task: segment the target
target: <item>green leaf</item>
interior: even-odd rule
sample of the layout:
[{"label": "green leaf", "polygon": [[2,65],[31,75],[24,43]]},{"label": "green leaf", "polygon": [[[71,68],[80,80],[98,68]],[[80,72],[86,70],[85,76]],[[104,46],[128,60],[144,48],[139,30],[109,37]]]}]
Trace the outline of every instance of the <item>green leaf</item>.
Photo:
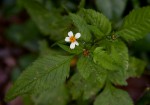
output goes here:
[{"label": "green leaf", "polygon": [[118,40],[117,40],[113,42],[109,41],[105,41],[101,43],[100,42],[100,47],[98,47],[94,50],[93,54],[93,58],[94,62],[98,64],[105,69],[110,70],[127,70],[128,68],[128,50],[125,44],[122,42]]},{"label": "green leaf", "polygon": [[79,54],[83,52],[83,49],[80,45],[75,47],[75,49],[70,49],[70,47],[66,45],[60,44],[58,44],[59,46],[60,47],[66,51],[72,54]]},{"label": "green leaf", "polygon": [[107,70],[104,69],[98,65],[95,64],[90,56],[85,57],[87,56],[81,56],[79,59],[78,63],[77,64],[77,68],[81,76],[83,76],[84,80],[85,79],[89,78],[90,75],[95,74],[95,79],[97,79],[97,81],[101,83],[102,85],[105,80],[107,75]]},{"label": "green leaf", "polygon": [[127,77],[140,77],[144,71],[146,66],[146,63],[143,61],[139,59],[132,57],[130,57],[129,62],[129,67],[127,71]]},{"label": "green leaf", "polygon": [[23,105],[33,105],[34,103],[32,99],[32,96],[28,95],[25,95],[21,97],[22,101],[23,101]]},{"label": "green leaf", "polygon": [[108,73],[108,78],[113,84],[118,85],[127,85],[126,79],[128,79],[130,77],[139,77],[143,72],[146,65],[146,63],[145,62],[133,57],[130,57],[129,62],[129,66],[127,70],[121,70],[121,69],[117,71],[113,71]]},{"label": "green leaf", "polygon": [[[104,36],[109,34],[111,31],[111,24],[107,18],[102,14],[91,9],[82,9],[80,14],[82,15],[88,24],[92,26],[91,28],[90,26],[91,30],[92,30],[94,31],[98,29],[99,30],[100,30],[99,33],[100,31],[99,36],[97,33],[97,37],[100,38]],[[93,26],[94,27],[97,27],[97,29],[93,30]]]},{"label": "green leaf", "polygon": [[45,55],[49,54],[54,55],[58,55],[65,54],[64,51],[63,51],[60,49],[53,49],[49,48],[48,42],[46,40],[43,40],[39,41],[39,49],[40,55]]},{"label": "green leaf", "polygon": [[143,38],[137,41],[133,42],[132,43],[133,48],[134,46],[134,51],[141,52],[150,52],[150,45],[149,47],[150,43],[150,33],[148,34]]},{"label": "green leaf", "polygon": [[95,79],[95,75],[90,76],[89,78],[85,80],[79,73],[76,73],[76,75],[75,73],[69,82],[68,87],[69,85],[70,90],[69,88],[71,94],[74,100],[75,99],[83,97],[81,98],[85,99],[88,99],[97,94],[98,91],[103,87],[104,83],[102,84],[101,84]]},{"label": "green leaf", "polygon": [[80,74],[79,73],[75,73],[77,74],[74,74],[71,78],[68,83],[69,90],[71,94],[73,99],[76,99],[80,97],[83,91],[83,88],[80,87],[84,87],[83,80],[84,80]]},{"label": "green leaf", "polygon": [[123,70],[119,69],[121,70],[109,72],[108,74],[108,78],[113,84],[118,85],[122,85],[126,86],[127,84],[126,80],[127,78],[127,70]]},{"label": "green leaf", "polygon": [[107,85],[103,92],[101,94],[100,93],[98,97],[96,97],[96,99],[94,103],[94,105],[133,105],[133,103],[130,97],[127,92],[124,91],[116,88],[110,85],[111,84],[108,85],[107,83]]},{"label": "green leaf", "polygon": [[98,39],[99,39],[103,38],[106,34],[103,33],[98,27],[91,25],[88,26],[92,34]]},{"label": "green leaf", "polygon": [[108,78],[113,84],[118,85],[127,85],[126,79],[127,79],[128,60],[128,50],[125,44],[122,42],[118,40],[117,40],[113,42],[111,41],[103,41],[100,43],[98,44],[101,46],[95,49],[93,54],[94,58],[93,56],[94,61],[102,67],[108,70],[111,70],[108,73]]},{"label": "green leaf", "polygon": [[121,36],[124,40],[129,41],[134,41],[140,39],[144,37],[144,35],[148,34],[150,31],[150,7],[142,7],[144,8],[139,8],[134,10],[127,16],[126,17],[124,20],[124,22],[121,29],[117,32],[116,31],[116,35],[117,35]]},{"label": "green leaf", "polygon": [[99,11],[100,11],[106,16],[110,19],[115,21],[121,17],[124,11],[126,5],[126,1],[128,0],[96,0],[96,5]]},{"label": "green leaf", "polygon": [[82,39],[87,42],[91,40],[91,34],[87,24],[83,18],[78,15],[70,13],[70,16],[74,23],[74,24],[78,29],[81,34],[81,38],[79,39]]},{"label": "green leaf", "polygon": [[78,61],[77,66],[77,68],[81,76],[82,74],[83,78],[87,79],[93,71],[94,67],[92,64],[94,64],[90,62],[92,62],[92,58],[91,61],[89,57],[87,57],[81,56]]},{"label": "green leaf", "polygon": [[43,5],[38,2],[34,0],[21,0],[20,2],[27,10],[29,14],[33,20],[36,24],[43,34],[48,35],[50,35],[50,38],[54,40],[59,40],[63,38],[67,35],[66,30],[66,28],[70,21],[69,21],[70,19],[66,16],[62,17],[59,12],[55,9],[54,9],[50,11],[46,9]]},{"label": "green leaf", "polygon": [[53,90],[47,90],[39,94],[35,95],[34,96],[33,100],[34,100],[35,105],[66,105],[69,98],[68,92],[65,86],[62,86],[58,87]]},{"label": "green leaf", "polygon": [[81,0],[79,6],[78,7],[79,9],[84,8],[86,0]]},{"label": "green leaf", "polygon": [[48,53],[48,54],[42,56],[38,59],[30,66],[26,69],[18,79],[11,89],[8,92],[6,96],[6,100],[10,100],[15,98],[16,97],[24,94],[35,93],[41,92],[47,89],[52,89],[59,86],[60,85],[64,83],[66,79],[69,75],[70,61],[72,57],[73,56],[66,56],[56,55],[52,55]]}]

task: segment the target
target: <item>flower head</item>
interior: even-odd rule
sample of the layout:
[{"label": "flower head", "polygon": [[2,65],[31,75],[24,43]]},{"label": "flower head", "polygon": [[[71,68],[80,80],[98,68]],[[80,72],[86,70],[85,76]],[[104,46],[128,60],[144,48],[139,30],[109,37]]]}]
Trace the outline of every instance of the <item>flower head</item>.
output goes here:
[{"label": "flower head", "polygon": [[75,47],[76,44],[78,47],[79,43],[77,41],[78,37],[79,39],[81,35],[80,33],[76,33],[74,37],[72,30],[71,32],[70,30],[70,32],[68,32],[68,37],[65,38],[66,43],[67,42],[68,42],[72,43],[70,45],[70,49],[74,49]]}]

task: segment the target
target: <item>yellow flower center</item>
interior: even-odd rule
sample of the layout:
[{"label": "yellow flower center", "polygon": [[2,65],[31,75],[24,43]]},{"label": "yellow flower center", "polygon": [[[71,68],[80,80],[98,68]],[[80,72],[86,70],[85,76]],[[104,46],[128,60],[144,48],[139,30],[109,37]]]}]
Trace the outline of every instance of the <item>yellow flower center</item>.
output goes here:
[{"label": "yellow flower center", "polygon": [[70,37],[70,42],[72,43],[76,41],[76,38],[73,36]]}]

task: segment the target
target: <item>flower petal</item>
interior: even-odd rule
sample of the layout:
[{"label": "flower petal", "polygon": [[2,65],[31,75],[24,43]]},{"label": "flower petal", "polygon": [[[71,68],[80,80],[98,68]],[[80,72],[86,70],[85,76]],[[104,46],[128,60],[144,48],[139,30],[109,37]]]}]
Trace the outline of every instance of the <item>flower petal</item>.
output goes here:
[{"label": "flower petal", "polygon": [[69,38],[70,37],[73,36],[73,32],[71,31],[69,32],[68,33]]},{"label": "flower petal", "polygon": [[79,46],[79,43],[77,41],[73,43],[75,43],[75,45]]},{"label": "flower petal", "polygon": [[76,44],[75,42],[70,44],[70,49],[74,49]]},{"label": "flower petal", "polygon": [[70,42],[70,38],[68,37],[66,37],[65,40],[66,42]]},{"label": "flower petal", "polygon": [[80,33],[76,33],[75,37],[76,39],[80,38],[81,34]]}]

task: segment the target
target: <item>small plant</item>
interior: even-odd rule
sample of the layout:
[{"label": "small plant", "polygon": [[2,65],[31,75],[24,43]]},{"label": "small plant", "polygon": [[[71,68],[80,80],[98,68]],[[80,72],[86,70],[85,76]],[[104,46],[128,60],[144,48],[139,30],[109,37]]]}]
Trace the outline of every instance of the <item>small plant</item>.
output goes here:
[{"label": "small plant", "polygon": [[[81,8],[75,13],[68,12],[68,14],[62,15],[60,10],[54,9],[52,12],[52,9],[48,10],[40,3],[36,1],[32,0],[20,0],[19,3],[24,7],[25,7],[31,17],[43,34],[47,35],[52,40],[56,42],[53,46],[59,46],[59,50],[53,49],[51,48],[44,42],[41,43],[40,55],[38,59],[25,70],[21,75],[16,82],[8,92],[6,96],[6,100],[11,100],[19,96],[28,95],[32,95],[34,101],[36,105],[64,105],[69,104],[72,100],[76,100],[77,104],[88,105],[92,103],[95,105],[133,105],[132,100],[126,91],[117,88],[117,86],[127,85],[126,79],[130,77],[139,77],[143,73],[146,63],[141,60],[129,55],[128,50],[126,43],[137,40],[143,38],[146,34],[150,32],[150,7],[145,7],[136,9],[132,11],[129,15],[125,17],[121,26],[119,29],[115,30],[110,21],[102,14],[91,9],[85,9]],[[77,59],[75,71],[70,71],[70,63],[72,60]],[[79,32],[74,35],[73,33]],[[60,50],[61,47],[64,51]]]}]

